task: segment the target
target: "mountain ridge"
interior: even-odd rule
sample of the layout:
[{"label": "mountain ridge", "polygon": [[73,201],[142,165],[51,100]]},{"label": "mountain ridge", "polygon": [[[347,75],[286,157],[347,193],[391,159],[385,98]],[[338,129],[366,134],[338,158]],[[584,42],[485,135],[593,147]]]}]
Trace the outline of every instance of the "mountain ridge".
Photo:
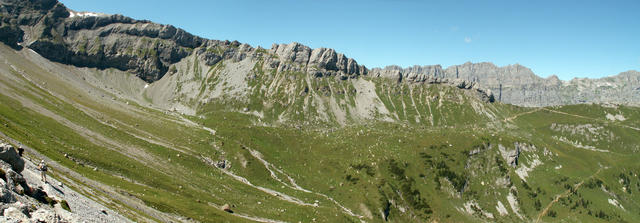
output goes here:
[{"label": "mountain ridge", "polygon": [[[614,76],[596,79],[576,79],[566,82],[552,76],[545,78],[538,76],[527,67],[517,64],[499,67],[489,62],[473,63],[469,62],[444,68],[440,65],[413,66],[405,68],[393,65],[382,68],[374,68],[370,69],[358,64],[356,60],[329,48],[318,48],[314,49],[296,42],[289,44],[275,44],[268,50],[235,41],[222,41],[203,38],[171,25],[164,25],[145,20],[136,20],[126,16],[74,11],[66,8],[63,4],[55,0],[32,0],[26,1],[4,0],[2,9],[3,15],[1,29],[15,31],[15,35],[6,34],[0,38],[6,44],[15,48],[24,46],[34,50],[50,60],[82,67],[115,68],[134,73],[139,77],[149,83],[157,81],[167,74],[172,72],[171,67],[194,52],[204,59],[206,65],[213,65],[223,59],[241,60],[249,54],[265,52],[277,55],[278,58],[271,60],[271,67],[280,70],[302,71],[317,77],[336,76],[344,80],[362,75],[392,78],[414,82],[424,82],[430,79],[458,79],[478,83],[479,87],[488,89],[487,93],[494,93],[498,101],[518,105],[531,107],[586,103],[609,103],[635,105],[640,103],[640,73],[633,71],[624,72]],[[622,73],[629,74],[624,89],[605,89],[601,86],[609,86],[611,81],[619,78]]]},{"label": "mountain ridge", "polygon": [[519,64],[506,65],[500,67],[490,62],[472,63],[468,62],[461,65],[453,65],[443,69],[441,65],[414,66],[403,68],[393,65],[382,68],[372,68],[373,73],[383,76],[393,76],[400,79],[405,76],[412,80],[417,77],[424,80],[424,76],[431,76],[447,78],[459,78],[479,83],[483,87],[491,90],[495,95],[498,101],[517,105],[533,107],[587,103],[608,103],[633,105],[637,106],[640,101],[640,91],[637,90],[640,85],[640,72],[633,70],[622,72],[616,75],[596,79],[586,78],[577,78],[567,81],[560,80],[557,76],[553,75],[543,78],[537,75],[529,68]]}]

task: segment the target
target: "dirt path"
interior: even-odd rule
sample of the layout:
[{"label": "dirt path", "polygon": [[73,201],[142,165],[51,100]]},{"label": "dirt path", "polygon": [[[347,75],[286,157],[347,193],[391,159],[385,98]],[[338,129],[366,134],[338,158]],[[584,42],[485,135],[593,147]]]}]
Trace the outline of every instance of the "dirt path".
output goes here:
[{"label": "dirt path", "polygon": [[506,119],[502,120],[503,122],[512,121],[521,116],[524,115],[531,114],[542,110],[545,108],[537,108],[539,109],[532,110],[527,112],[519,113],[513,116],[505,118]]},{"label": "dirt path", "polygon": [[[546,108],[541,108],[547,111],[559,114],[571,116],[579,118],[602,122],[607,122],[607,121],[599,119],[589,117],[573,114],[568,113],[555,110],[548,109]],[[640,131],[640,128],[638,128],[626,125],[613,122],[611,122],[612,124],[623,127],[631,129],[638,131]]]},{"label": "dirt path", "polygon": [[[563,193],[556,195],[556,196],[538,215],[535,222],[540,222],[541,217],[545,215],[546,215],[549,210],[553,205],[554,204],[558,202],[560,198],[566,197],[570,195],[572,189],[568,189]],[[590,179],[596,176],[603,168],[601,167],[593,174],[587,178],[574,185],[573,188],[576,191],[581,187],[586,179]]]}]

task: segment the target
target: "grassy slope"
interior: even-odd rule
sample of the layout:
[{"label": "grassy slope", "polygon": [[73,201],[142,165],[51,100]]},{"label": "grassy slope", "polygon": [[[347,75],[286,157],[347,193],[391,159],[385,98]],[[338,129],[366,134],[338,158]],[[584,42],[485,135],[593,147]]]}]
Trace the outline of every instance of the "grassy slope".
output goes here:
[{"label": "grassy slope", "polygon": [[[638,219],[637,211],[640,207],[633,201],[639,191],[637,174],[640,170],[634,162],[638,157],[633,148],[626,148],[622,145],[637,145],[636,130],[617,127],[614,123],[606,128],[620,136],[619,146],[613,142],[609,153],[596,152],[577,148],[555,140],[549,130],[550,123],[592,123],[574,117],[541,110],[518,118],[510,129],[502,130],[491,127],[481,127],[473,129],[457,128],[442,128],[436,129],[385,123],[374,123],[364,126],[350,126],[328,133],[318,130],[305,130],[237,125],[230,125],[213,117],[205,120],[205,124],[219,130],[217,134],[241,141],[247,146],[261,150],[267,160],[276,163],[298,179],[299,183],[314,191],[327,191],[330,196],[344,198],[345,205],[356,207],[363,203],[376,215],[379,209],[384,209],[385,201],[403,199],[400,194],[411,194],[416,198],[403,204],[415,210],[411,214],[391,212],[390,219],[401,221],[415,221],[420,218],[426,218],[450,221],[468,221],[476,218],[459,214],[455,207],[460,207],[464,201],[477,200],[482,208],[498,216],[495,206],[498,200],[508,206],[506,198],[510,188],[480,185],[482,181],[491,184],[500,176],[508,175],[517,189],[519,205],[526,219],[535,220],[544,207],[554,199],[556,194],[563,194],[568,186],[584,181],[601,180],[606,187],[615,188],[608,194],[596,187],[582,187],[575,192],[551,206],[550,210],[555,214],[542,216],[543,221],[566,219],[572,221],[619,220],[632,222]],[[514,173],[514,168],[506,167],[506,172],[501,172],[499,165],[506,166],[496,150],[497,144],[513,147],[513,142],[522,142],[535,145],[539,150],[523,153],[521,164],[530,165],[529,153],[543,158],[543,164],[530,173],[526,183]],[[629,177],[629,192],[621,192],[619,180],[624,174]],[[615,198],[625,207],[625,211],[615,208],[606,201]],[[452,188],[462,188],[465,181],[469,184],[464,193],[445,193]],[[471,157],[467,154],[474,148],[486,149],[481,154]],[[544,148],[557,155],[543,156]],[[507,221],[518,220],[512,216],[499,218]],[[469,177],[476,167],[483,170]],[[605,166],[597,175],[590,177],[600,169],[600,165]],[[437,181],[446,186],[437,187]],[[446,168],[438,167],[443,161]],[[554,169],[559,165],[564,166],[558,170]],[[443,182],[445,178],[452,183]]]},{"label": "grassy slope", "polygon": [[[267,161],[284,172],[275,174],[281,179],[291,176],[303,188],[327,195],[369,221],[382,221],[381,212],[389,211],[388,220],[398,222],[433,220],[444,221],[480,221],[489,219],[482,214],[464,214],[459,210],[467,201],[476,201],[474,208],[493,214],[497,221],[521,221],[511,210],[507,196],[510,192],[516,195],[521,214],[527,221],[535,221],[542,212],[541,221],[640,221],[640,206],[637,202],[640,191],[637,129],[639,108],[623,107],[617,110],[591,105],[580,105],[543,109],[530,109],[498,104],[490,105],[490,109],[500,115],[493,121],[470,111],[472,102],[461,90],[442,86],[408,86],[390,87],[390,83],[376,83],[378,92],[387,108],[397,108],[400,121],[393,123],[372,121],[342,127],[323,124],[294,128],[287,125],[275,126],[256,126],[257,117],[229,111],[224,104],[213,104],[202,109],[199,117],[186,117],[192,121],[217,130],[215,136],[199,127],[187,124],[178,116],[135,105],[105,103],[55,78],[50,72],[5,51],[4,56],[34,79],[46,81],[45,91],[16,72],[7,73],[0,83],[6,89],[0,96],[0,131],[38,150],[48,157],[88,178],[96,180],[161,211],[183,215],[202,222],[244,221],[217,209],[225,203],[233,204],[237,213],[285,221],[300,221],[345,222],[358,220],[341,211],[333,202],[322,196],[293,189],[271,177],[262,163],[251,155],[250,148],[259,151]],[[319,202],[319,207],[300,206],[242,184],[202,161],[202,157],[231,160],[231,171],[248,179],[254,184],[296,197],[307,203]],[[533,145],[538,149],[522,152],[519,167],[508,167],[498,150],[498,144],[512,149],[515,142]],[[24,106],[14,95],[32,102],[45,110],[113,141],[108,142],[84,134],[32,107]],[[588,124],[598,127],[599,138],[590,133],[557,132],[550,128],[555,123],[573,127]],[[534,169],[524,181],[515,173],[516,168],[530,165],[537,159],[544,163]],[[611,152],[606,153],[582,149],[558,140],[558,136]],[[614,122],[605,118],[605,111],[612,114],[621,113],[628,119]],[[436,101],[425,104],[428,97],[439,96],[442,91],[447,95],[440,107]],[[500,216],[495,207],[499,201],[506,206],[510,215]],[[412,93],[419,106],[402,110],[398,109],[403,103],[410,104]],[[510,178],[509,185],[495,184],[497,179]],[[608,199],[616,199],[625,210],[609,204]],[[131,209],[116,200],[108,206]],[[275,114],[267,114],[266,122],[278,119]],[[435,127],[431,124],[425,114],[433,114]],[[300,115],[292,120],[303,122],[306,116]],[[340,87],[340,83],[315,83]],[[132,156],[130,148],[136,148],[138,156]],[[264,105],[251,101],[250,107]],[[472,149],[481,152],[470,156]],[[354,100],[346,96],[341,96],[347,101]],[[395,93],[385,95],[384,90]],[[67,153],[73,160],[63,157]]]}]

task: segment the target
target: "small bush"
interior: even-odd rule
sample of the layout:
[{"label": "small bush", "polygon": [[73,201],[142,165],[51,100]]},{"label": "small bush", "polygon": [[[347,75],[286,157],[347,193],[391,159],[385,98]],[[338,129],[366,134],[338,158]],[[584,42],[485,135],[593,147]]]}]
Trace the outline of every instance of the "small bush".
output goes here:
[{"label": "small bush", "polygon": [[601,210],[599,211],[594,215],[597,217],[603,219],[608,219],[610,218],[606,213]]},{"label": "small bush", "polygon": [[534,204],[535,209],[538,211],[542,210],[541,209],[541,204],[540,200],[536,200]]},{"label": "small bush", "polygon": [[405,170],[401,168],[397,162],[395,160],[391,159],[389,162],[389,171],[395,175],[399,177],[404,177],[404,174]]},{"label": "small bush", "polygon": [[49,206],[53,206],[58,202],[54,199],[50,197],[46,196],[44,198],[47,204],[51,205]]},{"label": "small bush", "polygon": [[355,177],[354,177],[351,175],[347,175],[346,174],[345,179],[353,184],[356,184],[358,182],[359,178]]},{"label": "small bush", "polygon": [[361,170],[365,169],[366,170],[366,174],[372,177],[375,175],[375,171],[373,167],[367,164],[363,164],[365,163],[361,164],[351,165],[351,167],[357,170]]},{"label": "small bush", "polygon": [[60,203],[61,207],[66,210],[70,212],[71,212],[71,210],[69,206],[69,205],[66,200],[61,200]]},{"label": "small bush", "polygon": [[507,169],[505,164],[503,160],[500,159],[500,157],[496,157],[495,160],[496,163],[498,167],[500,172],[501,172],[503,176],[507,174],[508,173],[508,169]]}]

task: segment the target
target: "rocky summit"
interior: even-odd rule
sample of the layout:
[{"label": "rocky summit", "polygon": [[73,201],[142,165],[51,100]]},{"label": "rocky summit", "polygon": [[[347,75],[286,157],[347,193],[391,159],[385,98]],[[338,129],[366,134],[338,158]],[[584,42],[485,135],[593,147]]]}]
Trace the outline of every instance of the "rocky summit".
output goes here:
[{"label": "rocky summit", "polygon": [[[491,63],[467,63],[444,68],[440,65],[369,68],[331,48],[311,48],[299,43],[274,44],[268,49],[233,41],[212,40],[196,36],[178,28],[123,16],[70,10],[57,0],[0,0],[0,207],[0,222],[568,222],[640,222],[640,175],[640,138],[640,72],[630,71],[600,79],[560,80],[556,77],[542,78],[520,64],[498,67]],[[39,162],[47,164],[46,179],[42,179]]]}]

